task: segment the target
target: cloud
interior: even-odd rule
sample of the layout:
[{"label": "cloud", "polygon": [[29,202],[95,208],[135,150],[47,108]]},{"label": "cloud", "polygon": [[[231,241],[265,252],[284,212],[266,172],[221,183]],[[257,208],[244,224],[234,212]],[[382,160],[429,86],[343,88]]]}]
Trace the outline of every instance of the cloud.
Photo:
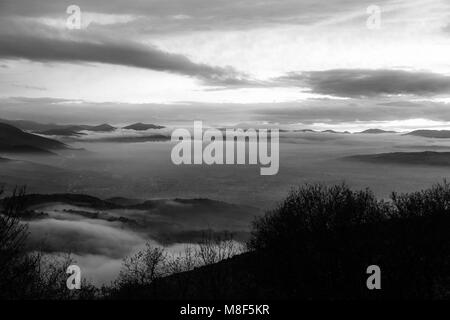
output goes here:
[{"label": "cloud", "polygon": [[25,59],[44,62],[66,62],[73,63],[82,62],[103,63],[133,67],[178,74],[197,78],[210,85],[219,86],[237,86],[249,83],[245,76],[232,68],[215,67],[204,64],[193,62],[183,55],[165,52],[155,47],[129,41],[117,41],[106,39],[85,40],[43,36],[39,34],[23,34],[1,33],[0,38],[0,58],[11,59]]},{"label": "cloud", "polygon": [[450,23],[448,24],[444,27],[443,28],[442,30],[446,33],[450,33]]},{"label": "cloud", "polygon": [[281,123],[291,123],[295,122],[310,123],[321,122],[334,124],[343,122],[360,121],[390,121],[408,119],[421,118],[438,121],[450,121],[450,109],[448,104],[439,102],[428,101],[412,102],[407,100],[375,99],[355,99],[346,100],[324,99],[309,100],[301,103],[297,102],[282,104],[272,105],[261,105],[259,109],[254,110],[255,119],[262,121],[267,120],[277,121]]},{"label": "cloud", "polygon": [[72,221],[51,219],[35,220],[28,223],[30,234],[28,241],[32,249],[40,249],[46,252],[72,252],[80,255],[89,254],[102,255],[118,259],[123,257],[131,252],[136,248],[145,243],[146,239],[132,231],[123,229],[110,223],[103,223],[91,220]]},{"label": "cloud", "polygon": [[423,118],[434,120],[450,121],[450,109],[448,103],[433,101],[411,101],[402,98],[362,99],[355,98],[349,99],[311,99],[298,102],[236,104],[230,103],[210,103],[206,104],[191,102],[183,104],[136,104],[114,103],[95,103],[82,101],[76,105],[78,108],[76,114],[73,113],[74,104],[64,103],[57,99],[45,98],[38,99],[18,98],[0,99],[0,111],[4,119],[31,119],[35,121],[47,123],[52,122],[67,124],[77,124],[81,123],[96,124],[107,122],[112,124],[142,122],[173,126],[185,125],[199,118],[209,125],[235,124],[244,121],[269,121],[283,123],[304,122],[308,123],[319,122],[345,122],[358,120],[362,121],[379,120],[395,120],[415,118]]},{"label": "cloud", "polygon": [[276,80],[285,85],[293,85],[310,89],[312,92],[320,94],[343,97],[369,97],[399,95],[430,96],[445,94],[450,94],[450,77],[445,75],[429,72],[419,72],[399,70],[393,70],[381,69],[377,70],[361,69],[335,69],[337,70],[318,71],[314,71],[298,73],[290,73]]},{"label": "cloud", "polygon": [[[111,0],[77,0],[76,4],[81,8],[82,12],[92,12],[108,14],[125,14],[143,17],[148,17],[145,24],[141,21],[134,25],[133,21],[130,25],[153,32],[182,32],[201,29],[206,30],[221,28],[231,28],[240,29],[250,26],[256,26],[285,23],[290,24],[310,24],[336,17],[337,14],[344,14],[350,11],[356,11],[365,16],[365,8],[374,2],[371,0],[331,0],[318,2],[314,0],[240,0],[236,1],[230,0],[154,0],[150,1],[132,0],[125,1]],[[0,15],[14,15],[27,17],[46,16],[53,16],[66,17],[66,8],[74,1],[62,0],[56,2],[52,0],[2,0],[2,9]],[[390,0],[378,0],[377,5],[390,4]]]},{"label": "cloud", "polygon": [[20,88],[31,89],[29,90],[45,91],[46,89],[45,87],[35,86],[26,85],[12,84],[12,86]]},{"label": "cloud", "polygon": [[[220,119],[224,121],[239,122],[248,115],[250,107],[257,107],[257,105],[199,103],[191,102],[168,104],[146,103],[137,104],[127,103],[107,102],[99,103],[87,101],[76,101],[67,99],[49,98],[10,97],[12,98],[0,98],[0,109],[1,117],[7,119],[31,119],[38,122],[45,123],[54,122],[60,124],[89,124],[96,125],[107,122],[114,124],[129,124],[139,122],[151,123],[161,125],[170,124],[191,123],[198,118],[208,122],[216,122]],[[76,107],[77,112],[73,112]]]}]

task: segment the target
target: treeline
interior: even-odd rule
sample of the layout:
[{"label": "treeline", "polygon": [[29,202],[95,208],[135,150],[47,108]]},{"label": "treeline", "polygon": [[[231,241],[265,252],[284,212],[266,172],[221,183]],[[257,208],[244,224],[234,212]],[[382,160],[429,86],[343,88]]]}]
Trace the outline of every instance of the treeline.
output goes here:
[{"label": "treeline", "polygon": [[[0,214],[0,299],[58,299],[62,300],[78,298],[87,299],[94,297],[96,288],[85,282],[84,290],[78,292],[67,290],[66,283],[67,276],[66,271],[67,267],[73,262],[69,256],[50,257],[38,252],[28,252],[26,245],[26,241],[28,234],[27,224],[21,222],[19,218],[24,210],[24,203],[25,189],[16,190],[8,197],[3,199]],[[4,191],[0,190],[0,197]]]},{"label": "treeline", "polygon": [[[84,282],[81,290],[70,291],[66,287],[67,275],[64,271],[71,259],[59,259],[45,262],[42,255],[25,251],[26,227],[17,218],[23,193],[17,191],[3,206],[0,224],[0,268],[7,271],[0,274],[0,294],[3,299],[30,298],[61,299],[257,299],[450,299],[450,184],[445,181],[426,190],[405,194],[393,193],[388,201],[377,199],[370,190],[353,190],[344,184],[335,186],[305,185],[292,190],[284,201],[253,223],[251,237],[243,250],[237,247],[230,234],[217,237],[212,234],[206,235],[201,243],[187,247],[177,256],[170,255],[163,248],[147,245],[145,249],[125,259],[118,279],[108,286],[98,289]],[[368,290],[366,268],[371,265],[378,265],[381,271],[381,290]]]}]

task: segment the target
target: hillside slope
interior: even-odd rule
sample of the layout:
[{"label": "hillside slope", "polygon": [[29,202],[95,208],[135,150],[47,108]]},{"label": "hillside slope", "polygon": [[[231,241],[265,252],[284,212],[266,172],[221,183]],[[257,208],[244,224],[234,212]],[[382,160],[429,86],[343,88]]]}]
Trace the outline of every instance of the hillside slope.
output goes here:
[{"label": "hillside slope", "polygon": [[9,152],[13,153],[16,152],[24,152],[37,153],[35,152],[49,153],[49,150],[54,150],[63,149],[67,147],[66,145],[58,141],[33,134],[25,132],[13,126],[4,123],[0,123],[0,151]]}]

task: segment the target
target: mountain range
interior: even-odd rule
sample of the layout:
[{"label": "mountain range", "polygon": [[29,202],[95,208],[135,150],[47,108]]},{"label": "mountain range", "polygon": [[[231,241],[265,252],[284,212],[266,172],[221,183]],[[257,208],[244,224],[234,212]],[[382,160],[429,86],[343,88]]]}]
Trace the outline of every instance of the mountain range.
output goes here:
[{"label": "mountain range", "polygon": [[[239,205],[207,198],[183,199],[178,198],[172,199],[139,200],[135,199],[119,198],[101,199],[93,196],[81,194],[64,194],[28,194],[24,196],[24,214],[21,218],[30,219],[46,219],[48,209],[56,203],[66,206],[62,211],[75,216],[80,215],[90,219],[102,219],[112,222],[119,221],[125,223],[128,227],[137,228],[144,232],[151,230],[152,237],[160,242],[173,244],[188,241],[200,240],[205,230],[211,230],[215,232],[232,231],[236,233],[236,240],[244,240],[248,235],[249,227],[255,216],[260,216],[262,212],[257,208],[244,205]],[[4,200],[0,200],[0,208]]]},{"label": "mountain range", "polygon": [[405,134],[406,135],[416,136],[430,138],[437,138],[441,139],[450,138],[450,130],[416,130],[409,133]]},{"label": "mountain range", "polygon": [[348,160],[358,161],[381,164],[394,164],[430,166],[450,166],[450,152],[422,151],[424,152],[402,152],[382,153],[378,154],[356,155],[344,158]]},{"label": "mountain range", "polygon": [[145,131],[151,129],[162,129],[166,127],[157,125],[152,124],[137,123],[130,125],[122,128],[125,129],[126,129],[138,131]]},{"label": "mountain range", "polygon": [[[25,120],[12,120],[0,119],[0,123],[8,124],[23,130],[44,135],[67,136],[75,136],[83,134],[79,131],[104,132],[111,132],[116,130],[118,128],[106,123],[98,125],[87,125],[83,124],[77,125],[73,124],[63,125],[50,123],[46,124]],[[151,129],[162,129],[166,127],[160,125],[139,123],[135,123],[122,128],[125,129],[139,131],[145,131]]]},{"label": "mountain range", "polygon": [[28,133],[8,124],[0,123],[0,151],[8,153],[34,153],[51,154],[53,150],[63,149],[67,148],[67,145],[55,140]]},{"label": "mountain range", "polygon": [[380,129],[368,129],[366,130],[365,130],[361,132],[358,133],[367,134],[376,134],[393,133],[398,133],[394,131],[387,131]]}]

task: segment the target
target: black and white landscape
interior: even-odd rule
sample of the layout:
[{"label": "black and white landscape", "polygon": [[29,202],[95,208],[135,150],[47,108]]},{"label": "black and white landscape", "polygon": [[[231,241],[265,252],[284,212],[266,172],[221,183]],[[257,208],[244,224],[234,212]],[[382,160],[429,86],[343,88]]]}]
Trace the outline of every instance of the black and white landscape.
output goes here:
[{"label": "black and white landscape", "polygon": [[[446,181],[450,171],[450,2],[443,0],[420,2],[401,0],[366,1],[258,0],[93,1],[1,0],[0,5],[0,187],[0,298],[5,299],[230,299],[448,299],[450,295],[450,186]],[[170,155],[177,142],[170,139],[175,129],[193,130],[194,121],[202,121],[204,129],[279,130],[279,169],[276,175],[260,175],[259,167],[251,164],[175,165]],[[384,289],[368,289],[366,268],[373,265],[380,266]],[[70,290],[66,285],[68,265],[80,267],[83,281],[80,290]]]}]

